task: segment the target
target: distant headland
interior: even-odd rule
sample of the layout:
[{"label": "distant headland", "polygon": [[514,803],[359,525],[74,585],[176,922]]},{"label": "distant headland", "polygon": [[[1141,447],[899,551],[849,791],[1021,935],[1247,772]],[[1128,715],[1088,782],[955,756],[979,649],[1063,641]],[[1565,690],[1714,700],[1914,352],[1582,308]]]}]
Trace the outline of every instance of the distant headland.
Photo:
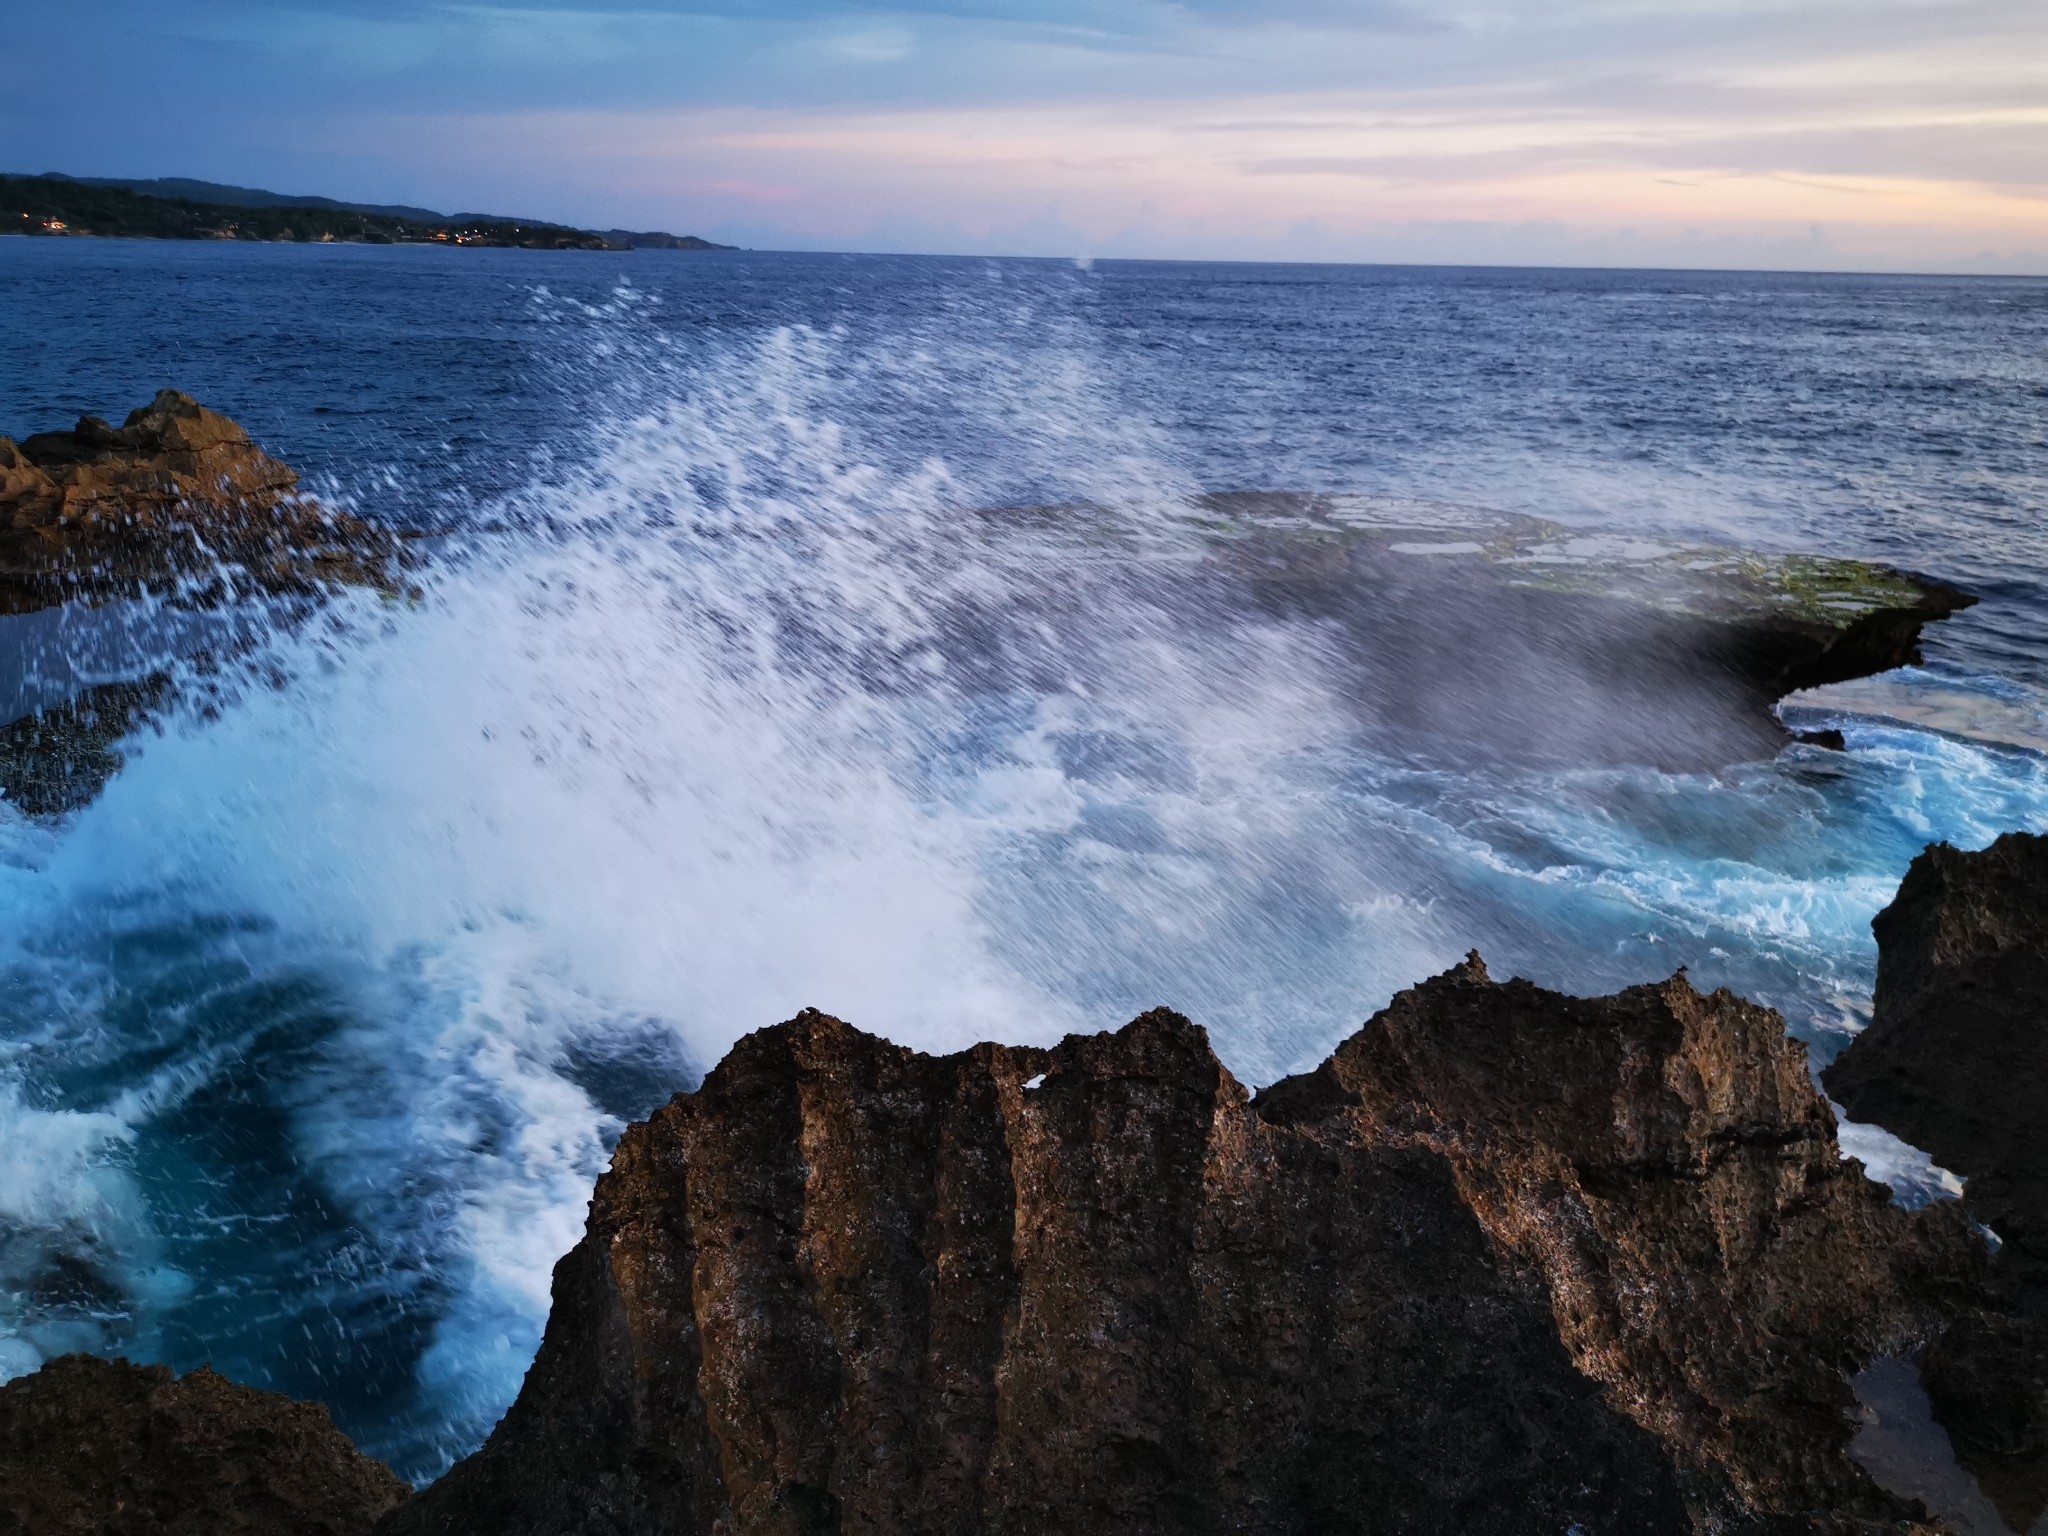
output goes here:
[{"label": "distant headland", "polygon": [[620,229],[593,231],[539,221],[476,213],[446,214],[410,206],[361,204],[178,178],[147,180],[77,178],[47,173],[34,176],[0,176],[0,232],[33,235],[328,243],[427,244],[544,249],[622,250],[627,249],[730,250],[696,236]]}]

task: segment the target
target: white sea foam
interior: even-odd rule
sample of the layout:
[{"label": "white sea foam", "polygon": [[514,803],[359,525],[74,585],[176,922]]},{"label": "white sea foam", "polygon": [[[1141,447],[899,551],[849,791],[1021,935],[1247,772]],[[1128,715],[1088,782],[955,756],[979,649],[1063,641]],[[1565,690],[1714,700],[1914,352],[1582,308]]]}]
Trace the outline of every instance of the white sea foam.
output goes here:
[{"label": "white sea foam", "polygon": [[[203,1253],[214,1204],[135,1164],[136,1144],[201,1086],[240,1079],[284,1124],[276,1164],[318,1196],[226,1215],[299,1224],[306,1261],[280,1242],[273,1310],[206,1326],[278,1332],[313,1291],[339,1316],[352,1290],[424,1308],[431,1324],[409,1369],[441,1438],[390,1441],[413,1472],[472,1443],[514,1391],[539,1335],[552,1263],[573,1241],[628,1099],[604,1086],[629,1067],[665,1092],[712,1062],[736,1036],[814,1004],[925,1050],[1103,1027],[1165,1002],[1208,1024],[1225,1060],[1252,1082],[1312,1063],[1387,996],[1479,943],[1500,970],[1586,991],[1665,973],[1682,958],[1772,996],[1865,985],[1869,921],[1911,839],[2040,819],[2048,791],[2023,762],[1914,732],[1871,733],[1829,787],[1777,766],[1721,777],[1423,770],[1355,738],[1314,624],[1170,611],[1125,578],[1136,561],[1176,551],[1176,510],[1192,487],[1156,433],[1111,411],[1073,337],[1011,360],[957,311],[884,348],[793,329],[677,364],[649,297],[625,287],[593,306],[539,293],[542,312],[596,325],[644,371],[589,461],[552,467],[429,570],[416,605],[350,597],[267,653],[223,710],[175,719],[61,835],[11,823],[0,878],[11,948],[0,967],[42,989],[7,1020],[19,1043],[0,1105],[24,1243],[5,1370],[83,1335],[150,1340],[193,1308],[168,1251]],[[963,454],[884,467],[856,428],[853,400],[955,411]],[[37,1314],[28,1272],[57,1252],[83,1257],[128,1298],[125,1316]],[[1082,537],[964,511],[996,500],[995,478],[1107,509]],[[974,461],[974,444],[1000,441],[1001,477]],[[72,1035],[37,1043],[52,1013]]]},{"label": "white sea foam", "polygon": [[[293,1080],[264,1090],[291,1113],[289,1156],[354,1216],[451,1291],[417,1373],[448,1411],[486,1425],[517,1383],[546,1312],[549,1267],[580,1231],[585,1200],[620,1122],[565,1065],[579,1050],[652,1030],[677,1042],[671,1061],[707,1065],[738,1035],[815,1003],[927,1050],[1104,1026],[1154,1002],[1249,1004],[1261,977],[1297,964],[1278,928],[1243,977],[1217,943],[1321,836],[1312,796],[1276,793],[1286,758],[1319,737],[1314,682],[1280,633],[1252,634],[1191,656],[1185,639],[1105,614],[1095,645],[1114,665],[1026,687],[1001,648],[947,632],[948,613],[1002,602],[1028,539],[1001,556],[965,556],[944,519],[967,495],[940,463],[892,478],[865,464],[819,393],[830,342],[785,332],[618,423],[594,465],[534,488],[505,510],[518,532],[480,536],[429,574],[415,606],[352,597],[271,653],[225,710],[173,720],[91,806],[15,874],[10,901],[31,935],[225,913],[262,930],[235,958],[259,974],[316,974],[335,1001]],[[127,1276],[150,1244],[151,1220],[110,1151],[132,1137],[137,1110],[11,1112],[64,1155],[43,1160],[35,1243],[54,1251],[122,1247]],[[1384,891],[1323,853],[1337,915],[1371,909],[1377,932],[1331,948],[1320,987],[1349,1012],[1423,966]],[[1334,1020],[1270,996],[1271,1036],[1225,1034],[1225,1047],[1257,1069],[1305,1055]],[[1082,376],[1065,366],[1036,381],[1038,433],[1099,451]],[[176,1039],[171,1057],[188,1072],[252,1039]],[[1143,478],[1128,440],[1094,466],[1112,494]],[[1061,758],[1076,738],[1106,743],[1112,758],[1078,775]],[[1173,760],[1165,775],[1113,759],[1132,744]],[[1024,638],[1048,656],[1064,642],[1035,620]],[[71,956],[80,976],[104,972],[103,956]]]},{"label": "white sea foam", "polygon": [[1928,1154],[1877,1126],[1840,1118],[1839,1139],[1843,1155],[1861,1160],[1871,1177],[1892,1187],[1896,1201],[1916,1209],[1934,1201],[1961,1197],[1965,1183],[1952,1172],[1935,1164]]}]

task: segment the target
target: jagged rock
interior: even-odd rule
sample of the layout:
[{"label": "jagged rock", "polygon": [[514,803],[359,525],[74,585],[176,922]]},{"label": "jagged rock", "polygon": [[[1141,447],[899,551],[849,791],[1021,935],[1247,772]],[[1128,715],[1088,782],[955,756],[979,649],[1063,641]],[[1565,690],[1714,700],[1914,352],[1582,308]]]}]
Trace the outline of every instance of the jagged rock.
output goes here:
[{"label": "jagged rock", "polygon": [[1161,1009],[1112,1034],[929,1058],[813,1012],[743,1039],[703,1083],[628,1132],[597,1189],[585,1238],[559,1264],[546,1339],[519,1398],[483,1449],[387,1519],[379,1534],[957,1532],[1899,1533],[1934,1530],[1923,1510],[1882,1493],[1845,1454],[1855,1423],[1845,1373],[1935,1328],[1935,1298],[1982,1259],[1953,1205],[1908,1214],[1839,1153],[1832,1118],[1776,1014],[1682,979],[1589,1001],[1491,980],[1476,959],[1397,998],[1320,1068],[1248,1098],[1187,1019]]},{"label": "jagged rock", "polygon": [[1317,1075],[1349,1090],[1380,1123],[1411,1126],[1460,1168],[1461,1188],[1498,1246],[1540,1272],[1573,1360],[1656,1434],[1694,1477],[1732,1485],[1739,1506],[1768,1511],[1856,1508],[1860,1477],[1842,1478],[1837,1458],[1851,1399],[1839,1375],[1924,1333],[1975,1266],[1964,1223],[1951,1206],[1908,1217],[1838,1149],[1833,1117],[1809,1080],[1803,1047],[1785,1037],[1780,1017],[1723,991],[1702,997],[1682,978],[1589,1001],[1561,997],[1522,981],[1490,985],[1474,959],[1463,972],[1406,993],[1340,1049]]},{"label": "jagged rock", "polygon": [[393,586],[402,561],[394,536],[348,514],[328,510],[297,494],[297,474],[259,449],[237,424],[177,390],[164,390],[117,429],[93,416],[82,417],[73,431],[34,434],[18,443],[0,437],[0,614],[28,612],[74,599],[171,592],[188,602],[215,603],[249,592],[313,593],[339,583]]},{"label": "jagged rock", "polygon": [[359,1453],[320,1406],[237,1385],[203,1367],[177,1379],[169,1369],[75,1355],[53,1360],[36,1373],[0,1386],[0,1532],[7,1536],[361,1536],[410,1492],[386,1466]]},{"label": "jagged rock", "polygon": [[1926,1355],[1922,1371],[1935,1411],[1968,1466],[2016,1530],[2027,1531],[2048,1507],[2048,1140],[2040,1122],[2048,1097],[2048,838],[2010,832],[1977,853],[1937,843],[1914,860],[1893,902],[1874,921],[1881,955],[1871,1025],[1823,1074],[1829,1091],[1855,1118],[1883,1125],[1967,1180],[1965,1205],[2002,1240],[1992,1270],[1993,1296],[1984,1308],[1967,1312]]}]

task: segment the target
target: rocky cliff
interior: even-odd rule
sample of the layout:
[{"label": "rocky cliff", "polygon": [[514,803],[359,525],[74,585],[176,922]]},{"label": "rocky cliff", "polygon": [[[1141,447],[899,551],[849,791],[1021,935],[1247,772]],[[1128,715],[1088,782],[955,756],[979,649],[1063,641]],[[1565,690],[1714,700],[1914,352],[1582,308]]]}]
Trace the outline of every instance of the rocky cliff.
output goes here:
[{"label": "rocky cliff", "polygon": [[362,1455],[334,1426],[324,1408],[234,1384],[205,1368],[176,1379],[168,1369],[76,1355],[53,1360],[35,1375],[0,1385],[0,1536],[361,1536],[410,1492],[385,1466]]},{"label": "rocky cliff", "polygon": [[1589,1001],[1490,980],[1476,959],[1395,999],[1318,1070],[1248,1097],[1185,1018],[1159,1010],[1110,1035],[928,1058],[813,1012],[742,1040],[706,1081],[627,1133],[593,1200],[587,1236],[559,1265],[547,1338],[517,1402],[484,1449],[387,1519],[383,1533],[857,1532],[1904,1532],[1928,1529],[1922,1512],[1879,1491],[1845,1454],[1854,1425],[1845,1372],[1934,1330],[1935,1298],[1980,1260],[1955,1206],[1908,1214],[1838,1152],[1832,1118],[1776,1015],[1682,979]]},{"label": "rocky cliff", "polygon": [[351,515],[325,509],[297,494],[298,475],[257,447],[237,424],[176,390],[165,390],[118,428],[87,415],[70,431],[38,433],[20,442],[0,437],[0,614],[26,612],[74,599],[125,596],[145,591],[172,594],[187,602],[214,603],[251,592],[310,593],[335,583],[390,585],[397,577],[399,548],[392,536]]},{"label": "rocky cliff", "polygon": [[1970,1468],[2015,1530],[2028,1531],[2048,1506],[2048,1138],[2041,1121],[2048,1099],[2048,838],[2011,832],[1977,853],[1937,844],[1915,859],[1893,903],[1874,920],[1881,957],[1871,1025],[1823,1075],[1829,1090],[1854,1117],[1885,1126],[1967,1180],[1965,1207],[2000,1239],[1988,1305],[1964,1317],[1929,1353],[1922,1369],[1934,1408]]}]

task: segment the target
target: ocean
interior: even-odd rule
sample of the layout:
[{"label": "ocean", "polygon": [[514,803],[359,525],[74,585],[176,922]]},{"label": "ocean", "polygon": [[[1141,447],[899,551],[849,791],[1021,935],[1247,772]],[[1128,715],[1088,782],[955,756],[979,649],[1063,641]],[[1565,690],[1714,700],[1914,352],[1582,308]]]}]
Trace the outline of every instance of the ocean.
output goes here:
[{"label": "ocean", "polygon": [[[1048,261],[716,253],[577,253],[0,239],[0,433],[123,413],[171,385],[236,418],[327,502],[428,535],[415,597],[348,593],[213,671],[205,698],[143,731],[103,796],[58,821],[0,811],[0,1372],[76,1348],[193,1366],[330,1404],[342,1428],[416,1480],[472,1449],[513,1396],[545,1323],[549,1279],[622,1126],[696,1080],[736,1037],[813,1005],[928,1050],[1110,1027],[1160,1003],[1188,1012],[1247,1083],[1311,1066],[1395,992],[1478,947],[1495,973],[1587,993],[1688,972],[1776,1006],[1824,1061],[1867,1019],[1876,956],[1868,925],[1922,845],[2048,827],[2048,281]],[[1848,742],[1685,771],[1610,760],[1599,740],[1626,704],[1564,676],[1535,705],[1565,727],[1524,756],[1390,734],[1349,706],[1347,659],[1312,615],[1206,605],[1177,583],[1222,497],[1281,492],[1401,524],[1453,530],[1528,517],[1619,547],[1727,546],[1877,559],[1958,584],[1982,601],[1927,633],[1925,665],[1787,708]],[[1,717],[106,677],[192,663],[194,617],[139,604],[0,621]],[[1872,1132],[1845,1139],[1923,1198],[1939,1176]],[[1447,654],[1421,679],[1452,720],[1484,690]]]}]

